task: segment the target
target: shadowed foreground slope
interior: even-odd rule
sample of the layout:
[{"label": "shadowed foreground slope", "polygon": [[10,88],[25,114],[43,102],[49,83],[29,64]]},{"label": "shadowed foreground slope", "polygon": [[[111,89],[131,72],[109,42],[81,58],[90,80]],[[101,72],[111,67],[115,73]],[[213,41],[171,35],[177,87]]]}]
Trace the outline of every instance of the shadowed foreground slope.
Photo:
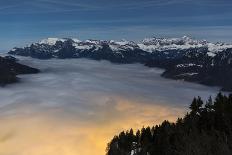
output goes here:
[{"label": "shadowed foreground slope", "polygon": [[39,71],[40,70],[17,63],[15,58],[10,56],[6,57],[0,57],[0,85],[3,85],[16,82],[18,81],[17,75],[20,74],[25,74],[38,73]]},{"label": "shadowed foreground slope", "polygon": [[191,111],[186,114],[184,118],[179,118],[176,123],[172,123],[165,121],[160,125],[152,127],[143,128],[134,134],[132,128],[130,131],[122,132],[117,136],[116,135],[108,145],[107,151],[107,155],[231,155],[232,153],[232,94],[228,96],[223,95],[219,93],[214,101],[210,98],[202,108],[203,102],[200,97],[194,98],[190,107]]}]

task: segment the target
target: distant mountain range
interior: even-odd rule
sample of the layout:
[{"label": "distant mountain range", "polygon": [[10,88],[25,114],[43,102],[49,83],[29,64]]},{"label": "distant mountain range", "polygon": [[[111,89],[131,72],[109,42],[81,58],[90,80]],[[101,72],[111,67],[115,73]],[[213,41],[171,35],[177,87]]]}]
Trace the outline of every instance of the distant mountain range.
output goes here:
[{"label": "distant mountain range", "polygon": [[63,39],[53,38],[49,38],[22,48],[14,48],[8,53],[14,55],[29,56],[35,58],[43,59],[58,58],[62,59],[67,58],[87,58],[97,60],[108,60],[115,63],[141,63],[149,67],[157,67],[164,68],[165,72],[161,76],[174,79],[180,79],[204,84],[212,86],[220,86],[224,90],[232,91],[232,80],[229,79],[232,77],[232,44],[220,43],[212,43],[205,40],[195,40],[189,37],[185,36],[181,38],[146,38],[140,42],[126,41],[128,40],[117,41],[109,40],[111,41],[99,40],[89,40],[81,41],[78,39],[73,39],[67,38]]}]

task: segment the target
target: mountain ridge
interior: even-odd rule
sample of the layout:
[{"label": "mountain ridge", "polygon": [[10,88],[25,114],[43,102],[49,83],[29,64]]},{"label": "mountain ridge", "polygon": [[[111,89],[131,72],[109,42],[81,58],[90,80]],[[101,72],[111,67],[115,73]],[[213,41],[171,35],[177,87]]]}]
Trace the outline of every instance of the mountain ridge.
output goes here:
[{"label": "mountain ridge", "polygon": [[132,129],[125,131],[123,131],[117,135],[114,136],[107,146],[106,155],[223,155],[232,155],[232,122],[232,114],[231,116],[232,108],[232,94],[226,95],[220,93],[213,99],[210,97],[205,103],[199,96],[194,98],[191,103],[189,107],[190,111],[183,117],[176,120],[176,122],[169,122],[168,120],[164,120],[161,124],[149,127],[144,127],[136,132]]},{"label": "mountain ridge", "polygon": [[[105,44],[112,45],[110,46],[112,50],[116,49],[117,48],[111,46],[113,45],[118,46],[122,48],[124,46],[131,48],[138,48],[143,50],[147,52],[164,51],[168,49],[183,49],[194,48],[203,47],[208,48],[208,50],[212,52],[221,51],[228,48],[232,48],[232,44],[220,42],[215,43],[209,42],[206,40],[196,40],[191,38],[187,36],[184,36],[180,38],[158,38],[156,37],[146,38],[142,40],[137,42],[133,41],[130,41],[123,39],[119,41],[111,40],[105,40],[89,39],[82,41],[76,38],[48,38],[32,44],[25,47],[29,47],[32,45],[47,45],[54,46],[57,42],[61,42],[63,43],[68,41],[72,41],[72,45],[78,49],[88,49],[95,45],[95,46],[99,46]],[[17,50],[19,48],[15,47],[11,51]]]},{"label": "mountain ridge", "polygon": [[14,48],[8,53],[14,55],[29,56],[35,58],[43,59],[58,58],[62,59],[69,58],[87,58],[97,60],[108,60],[114,63],[141,63],[149,67],[157,67],[164,68],[165,72],[161,76],[168,78],[186,80],[186,81],[195,82],[212,86],[220,86],[224,90],[232,90],[232,82],[229,80],[232,75],[232,44],[220,43],[212,43],[205,40],[195,40],[189,37],[185,36],[180,38],[147,38],[139,42],[130,41],[124,40],[120,41],[108,40],[96,40],[90,39],[83,41],[76,39],[72,39],[66,38],[62,39],[56,38],[49,38],[22,48]]},{"label": "mountain ridge", "polygon": [[17,82],[20,79],[17,76],[17,75],[22,74],[34,74],[39,72],[39,70],[35,68],[30,67],[22,64],[18,63],[16,58],[10,56],[6,56],[4,57],[0,56],[0,86],[4,86],[4,85]]}]

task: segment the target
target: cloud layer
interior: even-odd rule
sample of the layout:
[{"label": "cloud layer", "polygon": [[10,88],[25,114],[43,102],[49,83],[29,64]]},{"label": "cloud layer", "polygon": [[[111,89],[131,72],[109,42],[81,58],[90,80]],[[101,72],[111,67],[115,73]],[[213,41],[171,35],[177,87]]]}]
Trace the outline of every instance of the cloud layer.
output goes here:
[{"label": "cloud layer", "polygon": [[199,95],[206,97],[213,95],[217,92],[218,88],[211,88],[199,85],[160,78],[161,69],[148,68],[139,64],[121,65],[112,64],[105,61],[95,61],[83,59],[55,60],[37,60],[29,58],[22,58],[22,63],[28,64],[41,69],[43,73],[32,75],[27,75],[21,76],[21,83],[10,85],[4,88],[0,88],[0,124],[5,124],[0,126],[0,155],[68,155],[103,155],[105,151],[106,145],[113,136],[122,130],[129,129],[130,127],[137,128],[158,123],[166,119],[174,121],[178,117],[182,116],[192,98]]}]

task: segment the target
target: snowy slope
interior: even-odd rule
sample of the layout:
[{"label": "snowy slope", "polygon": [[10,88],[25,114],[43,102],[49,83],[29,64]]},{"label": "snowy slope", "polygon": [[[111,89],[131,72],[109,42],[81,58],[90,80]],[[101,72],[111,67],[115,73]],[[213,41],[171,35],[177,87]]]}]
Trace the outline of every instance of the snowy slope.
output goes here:
[{"label": "snowy slope", "polygon": [[[146,38],[140,42],[136,43],[132,41],[123,40],[119,41],[109,40],[111,41],[99,40],[93,40],[89,39],[84,41],[82,41],[78,39],[71,39],[73,43],[72,43],[75,48],[79,50],[88,50],[92,49],[96,51],[103,48],[103,44],[109,46],[112,51],[130,50],[139,49],[148,52],[162,51],[173,50],[184,50],[194,48],[207,48],[208,50],[208,55],[212,57],[216,55],[217,53],[229,48],[232,48],[232,44],[218,43],[212,43],[205,40],[195,40],[189,37],[185,36],[184,36],[180,38]],[[51,46],[55,46],[57,42],[64,42],[68,40],[66,39],[52,38],[48,38],[40,41],[38,44],[42,45],[45,44]],[[12,51],[14,50],[16,49],[12,49]]]}]

